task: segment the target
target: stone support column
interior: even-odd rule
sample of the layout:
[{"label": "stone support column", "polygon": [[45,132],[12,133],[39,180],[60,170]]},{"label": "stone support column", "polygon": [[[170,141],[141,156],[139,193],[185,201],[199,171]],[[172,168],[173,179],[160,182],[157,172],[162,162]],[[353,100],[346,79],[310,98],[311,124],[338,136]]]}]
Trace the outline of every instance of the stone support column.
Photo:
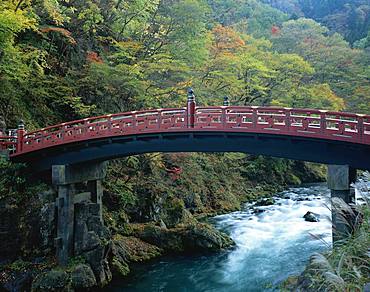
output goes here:
[{"label": "stone support column", "polygon": [[55,240],[56,254],[59,264],[63,266],[67,265],[70,257],[73,256],[74,229],[74,205],[73,198],[75,193],[75,189],[73,184],[69,185],[61,185],[57,186],[58,193],[58,197],[56,201],[57,211],[57,236]]},{"label": "stone support column", "polygon": [[[91,163],[84,165],[75,165],[71,166],[67,165],[54,165],[52,168],[52,182],[58,192],[58,197],[56,201],[56,205],[58,209],[57,230],[57,238],[55,239],[56,253],[57,259],[60,265],[67,265],[70,257],[74,255],[74,205],[82,201],[90,200],[99,205],[99,217],[102,222],[102,193],[103,193],[101,181],[106,176],[106,163]],[[77,194],[74,184],[87,182],[87,187],[89,192]]]},{"label": "stone support column", "polygon": [[103,192],[102,181],[100,180],[91,180],[93,181],[88,181],[87,186],[88,190],[91,194],[91,201],[99,205],[99,215],[101,222],[103,222],[102,215],[102,200]]},{"label": "stone support column", "polygon": [[[357,170],[345,165],[328,165],[328,174],[327,179],[328,187],[331,191],[331,198],[338,198],[342,199],[345,203],[350,204],[354,203],[355,195],[355,190],[351,186],[352,183],[356,181],[356,171]],[[350,231],[350,229],[341,219],[339,215],[338,208],[332,205],[333,242],[334,243],[339,240],[346,237]]]}]

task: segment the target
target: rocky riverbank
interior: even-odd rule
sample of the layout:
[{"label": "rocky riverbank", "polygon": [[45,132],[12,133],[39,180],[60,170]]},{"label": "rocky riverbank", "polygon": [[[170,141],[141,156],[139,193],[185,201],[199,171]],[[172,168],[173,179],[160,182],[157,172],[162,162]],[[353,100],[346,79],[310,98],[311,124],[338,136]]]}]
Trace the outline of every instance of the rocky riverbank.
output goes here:
[{"label": "rocky riverbank", "polygon": [[[213,215],[227,213],[241,209],[242,203],[264,197],[268,198],[258,201],[260,205],[271,204],[270,194],[282,189],[288,183],[297,183],[301,181],[323,179],[319,171],[301,164],[292,164],[286,177],[277,173],[285,162],[281,162],[268,171],[262,170],[269,175],[270,184],[256,174],[260,171],[250,169],[248,176],[239,169],[246,163],[245,156],[234,156],[194,154],[163,155],[159,162],[156,156],[140,156],[112,163],[105,184],[103,222],[100,221],[96,204],[84,202],[75,205],[75,231],[74,256],[67,267],[58,267],[55,260],[54,241],[56,234],[56,194],[51,187],[36,182],[32,184],[22,172],[22,167],[4,164],[2,170],[6,176],[5,181],[9,181],[1,198],[0,229],[8,235],[1,242],[1,252],[2,263],[0,282],[4,290],[15,291],[31,290],[36,291],[52,290],[69,291],[104,286],[111,281],[113,277],[123,277],[130,273],[130,266],[134,263],[142,262],[167,254],[192,253],[205,253],[217,251],[230,247],[234,244],[230,237],[204,222],[203,218]],[[170,171],[174,166],[183,170],[178,175]],[[306,175],[292,176],[293,168]],[[248,165],[262,165],[266,162],[258,160]],[[13,191],[13,195],[8,194],[7,189]],[[14,177],[20,178],[14,183]]]}]

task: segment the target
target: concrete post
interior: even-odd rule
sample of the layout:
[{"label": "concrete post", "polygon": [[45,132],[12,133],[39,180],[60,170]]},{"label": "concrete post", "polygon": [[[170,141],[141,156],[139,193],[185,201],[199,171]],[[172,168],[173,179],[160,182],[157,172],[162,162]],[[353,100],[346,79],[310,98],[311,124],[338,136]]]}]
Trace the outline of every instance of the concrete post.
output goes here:
[{"label": "concrete post", "polygon": [[[57,259],[60,265],[67,265],[70,257],[74,255],[74,204],[84,200],[91,200],[99,205],[100,220],[102,221],[102,193],[103,193],[101,181],[106,176],[106,163],[91,163],[84,165],[75,165],[71,166],[67,165],[54,165],[52,168],[52,182],[58,191],[58,196],[56,203],[58,209],[57,230],[57,238],[55,239],[56,253]],[[77,194],[75,187],[75,183],[82,183],[87,182],[87,187],[91,193],[83,193]]]},{"label": "concrete post", "polygon": [[[351,188],[351,184],[356,181],[356,171],[357,170],[345,165],[328,165],[328,172],[327,181],[328,187],[331,191],[331,198],[338,198],[342,199],[345,203],[349,204],[354,203],[355,195],[355,190]],[[332,208],[333,244],[337,241],[346,237],[350,232],[350,228],[343,222],[339,218],[338,214],[338,210],[333,205]]]}]

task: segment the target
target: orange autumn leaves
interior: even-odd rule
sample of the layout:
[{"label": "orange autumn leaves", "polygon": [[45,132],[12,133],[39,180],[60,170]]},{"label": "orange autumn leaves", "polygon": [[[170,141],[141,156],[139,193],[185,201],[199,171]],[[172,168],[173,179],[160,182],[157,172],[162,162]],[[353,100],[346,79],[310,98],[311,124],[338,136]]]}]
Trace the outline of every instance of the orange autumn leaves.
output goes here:
[{"label": "orange autumn leaves", "polygon": [[213,28],[212,33],[213,39],[213,43],[211,47],[211,53],[213,56],[217,56],[220,54],[232,54],[237,52],[241,47],[245,46],[245,42],[233,29],[229,27],[225,27],[221,25],[217,25],[217,26]]}]

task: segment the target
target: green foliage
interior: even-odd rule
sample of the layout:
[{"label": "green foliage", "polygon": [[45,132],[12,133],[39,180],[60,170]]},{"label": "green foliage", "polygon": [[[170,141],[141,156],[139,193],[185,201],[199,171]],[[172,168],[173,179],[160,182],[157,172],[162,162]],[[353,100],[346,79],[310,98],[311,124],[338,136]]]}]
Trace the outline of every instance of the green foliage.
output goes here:
[{"label": "green foliage", "polygon": [[202,0],[154,1],[143,0],[127,1],[110,0],[102,1],[72,1],[44,0],[35,2],[23,1],[18,7],[13,1],[2,1],[0,8],[0,112],[9,126],[15,126],[20,118],[25,119],[29,129],[36,128],[59,122],[94,115],[152,107],[175,107],[183,105],[186,98],[185,89],[190,86],[196,87],[199,102],[205,104],[220,104],[222,96],[228,95],[234,104],[273,105],[311,107],[339,110],[347,109],[365,112],[368,108],[366,100],[369,57],[365,54],[366,38],[357,49],[351,49],[339,34],[328,35],[328,29],[311,19],[288,20],[287,15],[261,1],[251,0],[206,1]]},{"label": "green foliage", "polygon": [[[327,35],[328,29],[312,20],[300,18],[302,19],[291,20],[283,24],[279,35],[273,38],[274,47],[280,52],[296,53],[303,57],[315,70],[313,77],[315,81],[322,84],[305,90],[306,95],[311,93],[316,95],[316,100],[328,99],[324,103],[319,101],[318,106],[331,106],[337,109],[345,109],[353,111],[360,111],[364,112],[364,107],[369,111],[369,105],[365,106],[359,98],[357,94],[363,92],[369,83],[368,79],[370,59],[369,55],[363,50],[355,49],[351,49],[348,43],[339,34]],[[345,104],[339,100],[334,96],[343,97]]]},{"label": "green foliage", "polygon": [[66,271],[71,272],[75,266],[79,265],[80,264],[85,264],[86,262],[85,258],[81,256],[74,256],[69,259],[68,264],[66,268]]},{"label": "green foliage", "polygon": [[23,194],[26,189],[26,179],[20,175],[22,169],[24,169],[24,165],[18,164],[13,164],[6,160],[0,157],[0,199],[15,197],[15,198]]}]

